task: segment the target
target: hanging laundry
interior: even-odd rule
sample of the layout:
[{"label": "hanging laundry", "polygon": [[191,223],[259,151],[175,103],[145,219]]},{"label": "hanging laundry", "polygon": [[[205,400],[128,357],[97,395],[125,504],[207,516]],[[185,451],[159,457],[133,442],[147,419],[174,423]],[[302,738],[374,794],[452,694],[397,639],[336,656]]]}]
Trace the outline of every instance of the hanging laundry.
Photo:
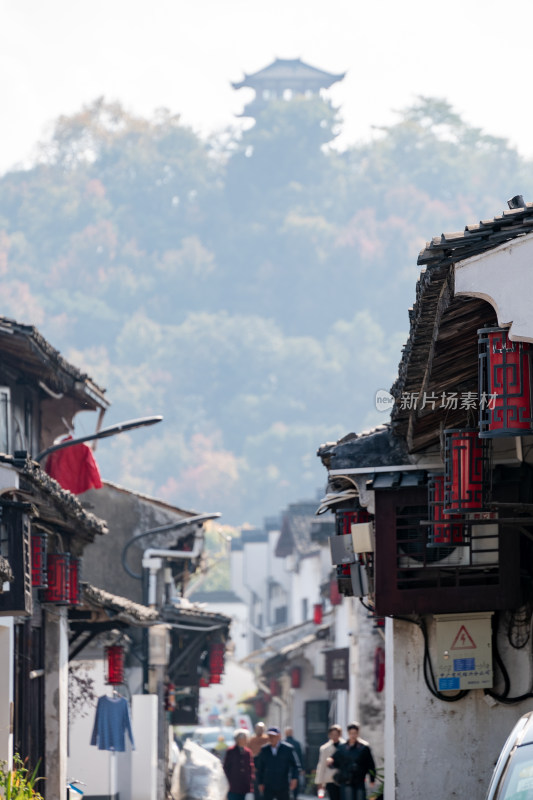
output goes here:
[{"label": "hanging laundry", "polygon": [[107,750],[119,752],[125,751],[126,737],[127,732],[133,749],[135,749],[131,725],[129,706],[125,697],[109,697],[105,695],[99,697],[91,740],[91,745],[97,746],[101,750]]},{"label": "hanging laundry", "polygon": [[[86,443],[81,443],[58,450],[50,454],[46,462],[45,471],[65,489],[75,494],[80,494],[92,488],[102,488],[102,483],[99,470],[90,447]],[[73,437],[68,437],[62,441],[69,441]]]}]

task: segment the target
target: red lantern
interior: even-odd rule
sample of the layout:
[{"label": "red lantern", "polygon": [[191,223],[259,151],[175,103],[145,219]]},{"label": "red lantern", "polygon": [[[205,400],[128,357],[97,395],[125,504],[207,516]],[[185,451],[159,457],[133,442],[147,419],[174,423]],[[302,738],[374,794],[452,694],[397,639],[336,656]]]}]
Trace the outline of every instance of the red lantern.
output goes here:
[{"label": "red lantern", "polygon": [[116,685],[124,683],[124,664],[125,654],[123,645],[113,645],[105,648],[107,663],[107,677],[106,682],[109,684]]},{"label": "red lantern", "polygon": [[434,475],[429,478],[428,484],[429,502],[429,516],[430,520],[433,524],[429,530],[429,545],[455,545],[464,543],[464,524],[451,521],[460,518],[458,515],[444,515],[444,475]]},{"label": "red lantern", "polygon": [[488,466],[486,449],[476,430],[466,429],[462,430],[445,430],[445,466],[444,505],[443,510],[445,514],[457,512],[465,513],[482,509],[484,500],[485,477]]},{"label": "red lantern", "polygon": [[351,525],[369,521],[369,514],[367,510],[363,508],[360,508],[355,510],[338,510],[335,515],[336,519],[336,531],[337,535],[351,535]]},{"label": "red lantern", "polygon": [[76,606],[81,604],[80,579],[80,573],[81,561],[79,558],[71,556],[70,558],[69,581],[69,594],[70,604]]},{"label": "red lantern", "polygon": [[533,431],[533,403],[532,388],[533,366],[533,349],[530,343],[510,340],[506,329],[498,328],[487,328],[478,330],[479,340],[480,437],[487,438],[524,435]]},{"label": "red lantern", "polygon": [[202,688],[206,688],[210,685],[209,680],[208,680],[204,677],[200,677],[199,683],[199,687]]},{"label": "red lantern", "polygon": [[291,688],[301,688],[301,667],[293,667],[291,670]]},{"label": "red lantern", "polygon": [[279,696],[280,692],[280,685],[277,679],[272,678],[269,682],[269,690],[271,695],[274,696]]},{"label": "red lantern", "polygon": [[313,622],[318,625],[322,624],[323,616],[323,608],[321,602],[313,605]]},{"label": "red lantern", "polygon": [[48,586],[47,577],[47,562],[46,558],[47,540],[47,534],[42,532],[37,533],[33,533],[31,539],[32,573],[32,587],[39,589],[44,589]]},{"label": "red lantern", "polygon": [[211,673],[219,675],[224,672],[225,648],[224,643],[211,643],[209,647],[209,669]]},{"label": "red lantern", "polygon": [[331,606],[335,606],[340,605],[342,601],[342,596],[339,590],[338,582],[334,577],[330,582],[329,593]]},{"label": "red lantern", "polygon": [[54,603],[58,605],[66,605],[70,604],[70,586],[69,581],[70,561],[70,557],[68,553],[54,553],[48,554],[47,561],[48,587],[45,589],[44,597],[45,602]]},{"label": "red lantern", "polygon": [[215,674],[211,673],[209,679],[210,684],[220,684],[221,682],[221,675],[219,674]]}]

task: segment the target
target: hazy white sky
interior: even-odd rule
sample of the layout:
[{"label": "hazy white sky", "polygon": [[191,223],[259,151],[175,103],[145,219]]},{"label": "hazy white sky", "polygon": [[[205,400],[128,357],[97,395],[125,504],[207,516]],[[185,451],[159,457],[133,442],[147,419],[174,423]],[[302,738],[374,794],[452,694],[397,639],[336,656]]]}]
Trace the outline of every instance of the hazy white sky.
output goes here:
[{"label": "hazy white sky", "polygon": [[0,172],[29,157],[36,142],[45,136],[56,116],[72,113],[99,96],[120,100],[129,110],[148,115],[162,105],[178,113],[197,130],[204,133],[228,125],[249,98],[246,90],[234,91],[229,84],[267,65],[276,57],[302,59],[329,72],[347,72],[346,79],[329,93],[335,103],[343,107],[345,141],[354,141],[371,136],[372,126],[392,122],[392,110],[407,106],[417,94],[445,97],[468,121],[490,133],[508,137],[524,155],[533,156],[528,64],[533,26],[533,0],[515,0],[507,5],[498,0],[293,0],[33,0],[0,0],[0,105],[3,120],[0,153]]}]

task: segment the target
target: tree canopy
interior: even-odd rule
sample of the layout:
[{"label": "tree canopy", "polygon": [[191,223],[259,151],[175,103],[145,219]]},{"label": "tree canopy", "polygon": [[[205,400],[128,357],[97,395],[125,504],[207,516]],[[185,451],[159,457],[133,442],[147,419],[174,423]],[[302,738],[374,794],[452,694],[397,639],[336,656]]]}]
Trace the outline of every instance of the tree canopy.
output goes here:
[{"label": "tree canopy", "polygon": [[318,444],[383,420],[374,409],[374,392],[393,383],[408,323],[407,310],[414,296],[417,253],[429,237],[502,212],[506,198],[525,190],[533,168],[507,142],[468,125],[445,100],[420,97],[370,139],[339,151],[334,142],[341,123],[338,110],[319,97],[272,102],[248,130],[227,132],[219,140],[199,137],[174,114],[160,109],[149,120],[129,113],[121,105],[100,99],[71,117],[61,117],[32,169],[8,172],[0,178],[0,276],[3,302],[0,313],[38,326],[55,346],[107,388],[113,405],[109,421],[162,412],[165,428],[117,437],[97,449],[103,476],[190,508],[223,511],[227,524],[258,523],[290,502],[317,492],[326,477],[315,455]]}]

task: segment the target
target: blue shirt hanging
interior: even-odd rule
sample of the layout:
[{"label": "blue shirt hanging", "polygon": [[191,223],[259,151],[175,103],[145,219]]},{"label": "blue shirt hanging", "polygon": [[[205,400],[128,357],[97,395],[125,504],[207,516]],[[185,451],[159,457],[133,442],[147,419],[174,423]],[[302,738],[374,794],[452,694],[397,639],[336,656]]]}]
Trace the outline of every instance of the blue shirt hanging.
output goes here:
[{"label": "blue shirt hanging", "polygon": [[91,741],[91,745],[98,746],[98,749],[125,752],[126,730],[129,736],[132,747],[135,750],[128,703],[125,697],[112,698],[105,695],[98,699],[96,714]]}]

